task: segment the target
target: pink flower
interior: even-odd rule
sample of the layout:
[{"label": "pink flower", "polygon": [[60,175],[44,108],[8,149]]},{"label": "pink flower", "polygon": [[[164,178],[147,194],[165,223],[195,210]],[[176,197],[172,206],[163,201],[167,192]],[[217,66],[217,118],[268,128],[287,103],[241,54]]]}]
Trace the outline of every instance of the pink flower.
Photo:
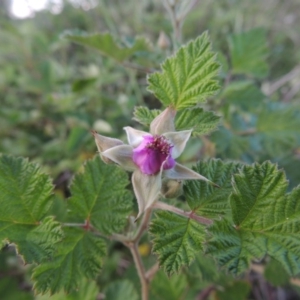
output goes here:
[{"label": "pink flower", "polygon": [[126,132],[129,145],[124,144],[122,141],[102,136],[93,131],[96,144],[102,158],[105,162],[114,162],[129,171],[133,171],[132,182],[139,208],[139,212],[138,217],[156,201],[160,196],[162,185],[162,178],[179,181],[191,179],[209,181],[207,178],[177,163],[175,159],[181,155],[191,134],[192,130],[188,130],[176,132],[174,126],[175,111],[170,107],[166,109],[151,122],[150,127],[150,133],[142,131],[129,127],[124,128]]}]

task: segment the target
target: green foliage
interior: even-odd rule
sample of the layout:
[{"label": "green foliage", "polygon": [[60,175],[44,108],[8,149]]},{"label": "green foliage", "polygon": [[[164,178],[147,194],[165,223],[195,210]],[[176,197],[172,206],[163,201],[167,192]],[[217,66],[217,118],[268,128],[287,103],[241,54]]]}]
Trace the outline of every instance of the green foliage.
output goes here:
[{"label": "green foliage", "polygon": [[285,153],[286,149],[291,149],[295,145],[296,145],[299,138],[300,130],[300,112],[299,107],[295,106],[277,105],[273,105],[269,104],[264,107],[258,115],[257,122],[257,129],[262,145],[267,153],[273,157],[279,156],[281,153]]},{"label": "green foliage", "polygon": [[247,297],[250,292],[250,286],[249,282],[240,280],[235,281],[223,287],[223,289],[216,292],[216,298],[219,300],[225,300],[232,299],[241,300],[245,300],[249,298]]},{"label": "green foliage", "polygon": [[191,219],[182,217],[169,212],[163,211],[156,213],[156,217],[151,224],[150,229],[150,233],[153,237],[153,252],[159,255],[158,256],[160,265],[169,275],[180,270],[182,266],[191,264],[190,263],[194,260],[196,253],[202,250],[202,243],[204,242],[205,230],[204,226]]},{"label": "green foliage", "polygon": [[71,186],[71,191],[72,197],[70,198],[68,207],[72,218],[75,217],[82,222],[86,221],[90,222],[93,226],[103,233],[108,234],[114,233],[120,231],[126,223],[127,218],[131,211],[132,205],[132,193],[125,188],[129,183],[127,173],[113,165],[105,165],[98,156],[95,159],[86,163],[83,173],[76,175]]},{"label": "green foliage", "polygon": [[216,54],[211,51],[210,41],[207,33],[203,33],[202,35],[193,41],[189,42],[186,46],[180,48],[173,57],[167,59],[162,65],[162,73],[157,72],[150,75],[148,78],[149,85],[148,90],[154,93],[154,94],[165,106],[172,105],[175,109],[179,110],[193,106],[197,104],[197,102],[204,102],[205,99],[215,94],[219,88],[217,81],[213,78],[217,76],[219,69],[219,65],[216,61]]},{"label": "green foliage", "polygon": [[52,205],[53,199],[51,195],[53,187],[50,179],[47,175],[42,173],[40,169],[37,165],[30,163],[26,159],[16,158],[6,155],[0,155],[0,203],[1,207],[0,214],[0,241],[6,240],[17,245],[18,251],[24,258],[27,263],[37,262],[41,262],[44,257],[49,258],[52,254],[54,245],[62,238],[62,232],[59,223],[55,222],[52,217],[44,218]]},{"label": "green foliage", "polygon": [[266,162],[261,165],[245,166],[240,174],[234,175],[234,180],[233,184],[234,190],[230,198],[230,203],[234,225],[224,220],[216,222],[209,228],[210,233],[213,235],[209,243],[208,251],[216,257],[221,265],[226,265],[228,269],[235,273],[239,273],[245,270],[249,265],[252,258],[261,258],[267,254],[277,261],[281,263],[286,270],[291,274],[296,274],[300,272],[300,246],[298,237],[299,233],[299,221],[300,207],[299,203],[300,191],[300,187],[296,188],[290,193],[286,194],[287,186],[287,181],[283,172],[278,170],[277,167],[269,162]]},{"label": "green foliage", "polygon": [[146,39],[142,37],[136,38],[133,44],[123,43],[122,47],[116,42],[113,36],[109,33],[103,33],[105,34],[98,33],[92,34],[88,34],[84,32],[72,31],[68,31],[64,33],[63,37],[69,40],[80,44],[86,46],[90,47],[99,51],[103,54],[114,59],[119,62],[123,62],[139,52],[145,51],[149,51],[149,44]]},{"label": "green foliage", "polygon": [[135,107],[134,113],[134,117],[133,119],[141,124],[145,125],[145,126],[149,127],[153,119],[161,113],[161,110],[156,110],[158,109],[151,110],[146,107],[142,106],[138,107]]},{"label": "green foliage", "polygon": [[151,284],[150,290],[151,294],[151,300],[165,300],[184,299],[181,297],[184,297],[184,293],[187,287],[187,282],[185,276],[181,274],[174,274],[170,277],[167,276],[163,271],[159,271],[155,276]]},{"label": "green foliage", "polygon": [[248,80],[240,81],[230,83],[223,91],[221,95],[222,99],[224,99],[224,103],[237,106],[246,111],[258,109],[264,100],[265,96],[262,92],[252,81]]},{"label": "green foliage", "polygon": [[52,295],[49,293],[42,295],[37,295],[35,299],[36,300],[92,300],[97,299],[97,296],[99,292],[99,289],[95,282],[87,280],[81,280],[79,286],[78,290],[72,292],[68,294],[64,293],[63,291],[56,294]]},{"label": "green foliage", "polygon": [[217,125],[218,125],[221,117],[217,115],[210,111],[205,111],[201,108],[193,108],[191,109],[186,109],[181,111],[177,114],[175,124],[176,122],[176,130],[182,130],[193,129],[193,135],[200,135],[207,134],[216,129]]},{"label": "green foliage", "polygon": [[[177,131],[184,130],[193,129],[193,135],[200,135],[207,134],[216,129],[217,125],[218,125],[221,117],[217,115],[210,111],[206,111],[202,108],[195,108],[185,109],[178,112],[175,119],[175,126]],[[146,107],[136,107],[134,113],[134,119],[140,123],[148,127],[152,121],[161,111],[155,109],[151,110]]]},{"label": "green foliage", "polygon": [[196,180],[186,182],[184,186],[184,194],[191,209],[199,215],[214,218],[219,218],[220,215],[228,214],[230,213],[229,200],[229,196],[233,192],[231,182],[233,174],[237,172],[238,169],[242,167],[241,163],[233,162],[223,162],[217,159],[212,159],[207,161],[201,161],[195,166],[194,170],[198,173],[204,176],[219,186],[221,187],[219,189],[204,181]]},{"label": "green foliage", "polygon": [[[273,259],[272,259],[266,266],[264,270],[264,275],[265,279],[269,282],[274,286],[283,286],[288,284],[289,283],[290,277],[289,275],[280,263]],[[279,275],[280,273],[280,277]]]},{"label": "green foliage", "polygon": [[18,285],[18,283],[16,279],[9,277],[5,277],[7,278],[1,278],[0,281],[0,287],[1,299],[6,300],[17,300],[15,299],[22,300],[34,300],[33,295],[22,290],[21,289]]},{"label": "green foliage", "polygon": [[131,281],[127,280],[124,280],[120,281],[112,282],[105,290],[105,299],[110,300],[120,300],[127,299],[138,300],[139,298],[137,291],[136,291],[134,286]]},{"label": "green foliage", "polygon": [[256,28],[246,32],[231,35],[229,39],[229,47],[231,56],[232,70],[233,73],[241,74],[247,74],[261,78],[265,77],[268,73],[268,66],[266,62],[266,59],[268,55],[268,48],[266,42],[266,35],[265,30],[260,28]]},{"label": "green foliage", "polygon": [[56,293],[63,289],[66,292],[70,292],[76,290],[79,286],[81,281],[84,277],[95,280],[96,276],[98,275],[102,265],[102,260],[106,253],[106,245],[102,238],[95,236],[91,233],[83,229],[71,228],[64,228],[65,237],[63,241],[59,243],[56,251],[51,261],[43,263],[35,268],[33,273],[34,287],[37,292],[43,294],[49,291],[51,293]]}]

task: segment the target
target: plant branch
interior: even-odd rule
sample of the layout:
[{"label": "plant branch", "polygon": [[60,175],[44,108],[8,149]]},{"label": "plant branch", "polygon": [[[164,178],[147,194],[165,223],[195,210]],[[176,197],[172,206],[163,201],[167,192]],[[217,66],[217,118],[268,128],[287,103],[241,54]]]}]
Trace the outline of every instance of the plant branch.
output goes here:
[{"label": "plant branch", "polygon": [[149,281],[146,275],[145,269],[141,259],[141,257],[138,250],[138,246],[137,243],[126,243],[126,244],[129,248],[133,257],[134,261],[140,280],[141,284],[142,300],[148,300],[149,298]]},{"label": "plant branch", "polygon": [[147,281],[151,281],[156,273],[159,269],[159,264],[158,262],[156,263],[146,272],[145,277],[149,280]]},{"label": "plant branch", "polygon": [[158,201],[151,207],[158,209],[169,211],[177,214],[194,220],[201,224],[208,225],[212,224],[214,222],[210,219],[209,219],[196,215],[193,211],[187,212],[174,206],[169,205],[163,202]]},{"label": "plant branch", "polygon": [[135,235],[135,236],[129,241],[138,243],[144,232],[147,229],[150,218],[152,213],[152,209],[150,208],[148,208],[144,213],[144,215],[139,227]]}]

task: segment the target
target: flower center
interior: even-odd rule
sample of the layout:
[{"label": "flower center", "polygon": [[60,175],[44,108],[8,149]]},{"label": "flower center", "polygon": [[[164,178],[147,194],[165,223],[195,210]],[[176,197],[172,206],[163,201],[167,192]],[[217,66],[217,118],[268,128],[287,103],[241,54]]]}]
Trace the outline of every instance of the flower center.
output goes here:
[{"label": "flower center", "polygon": [[172,146],[164,136],[157,136],[157,135],[153,137],[153,141],[148,143],[146,146],[149,149],[151,149],[155,151],[159,151],[162,155],[169,155],[171,150]]},{"label": "flower center", "polygon": [[171,153],[173,146],[168,140],[168,139],[163,136],[156,135],[154,136],[148,135],[143,136],[143,140],[139,146],[133,150],[133,160],[134,162],[144,174],[151,175],[156,174],[161,171],[161,166],[164,170],[171,169],[175,164],[175,160],[172,158]]}]

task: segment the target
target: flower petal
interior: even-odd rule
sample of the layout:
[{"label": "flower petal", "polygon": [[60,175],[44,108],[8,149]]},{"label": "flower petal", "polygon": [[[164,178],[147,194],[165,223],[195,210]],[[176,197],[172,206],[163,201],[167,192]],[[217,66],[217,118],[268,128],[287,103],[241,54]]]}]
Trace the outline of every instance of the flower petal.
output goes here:
[{"label": "flower petal", "polygon": [[150,127],[150,133],[154,135],[160,135],[166,132],[171,132],[175,131],[174,120],[177,111],[170,107],[168,107],[151,122]]},{"label": "flower petal", "polygon": [[150,134],[146,132],[134,129],[134,128],[128,126],[123,128],[126,132],[129,145],[134,146],[132,147],[137,147],[143,140],[143,136],[149,136]]},{"label": "flower petal", "polygon": [[184,149],[188,140],[189,140],[192,130],[186,130],[184,131],[172,132],[168,132],[164,134],[163,134],[169,141],[173,146],[172,153],[172,157],[175,159],[180,156]]},{"label": "flower petal", "polygon": [[206,181],[210,183],[212,183],[210,180],[205,177],[186,167],[177,163],[176,163],[175,167],[169,170],[164,171],[163,173],[165,178],[180,180],[201,180]]},{"label": "flower petal", "polygon": [[125,169],[129,171],[133,171],[137,169],[137,167],[132,160],[132,158],[133,150],[131,146],[127,145],[120,145],[115,147],[114,147],[107,150],[101,153],[104,157],[108,158],[118,164]]},{"label": "flower petal", "polygon": [[124,144],[122,141],[117,139],[104,136],[103,136],[99,134],[95,131],[92,131],[93,136],[94,136],[97,147],[99,152],[102,152],[110,148],[120,145]]},{"label": "flower petal", "polygon": [[135,170],[132,176],[132,182],[134,190],[135,195],[137,199],[139,210],[139,212],[137,218],[139,218],[141,214],[155,202],[158,198],[161,188],[162,183],[161,182],[161,174],[159,173],[156,175],[147,175],[138,170]]}]

